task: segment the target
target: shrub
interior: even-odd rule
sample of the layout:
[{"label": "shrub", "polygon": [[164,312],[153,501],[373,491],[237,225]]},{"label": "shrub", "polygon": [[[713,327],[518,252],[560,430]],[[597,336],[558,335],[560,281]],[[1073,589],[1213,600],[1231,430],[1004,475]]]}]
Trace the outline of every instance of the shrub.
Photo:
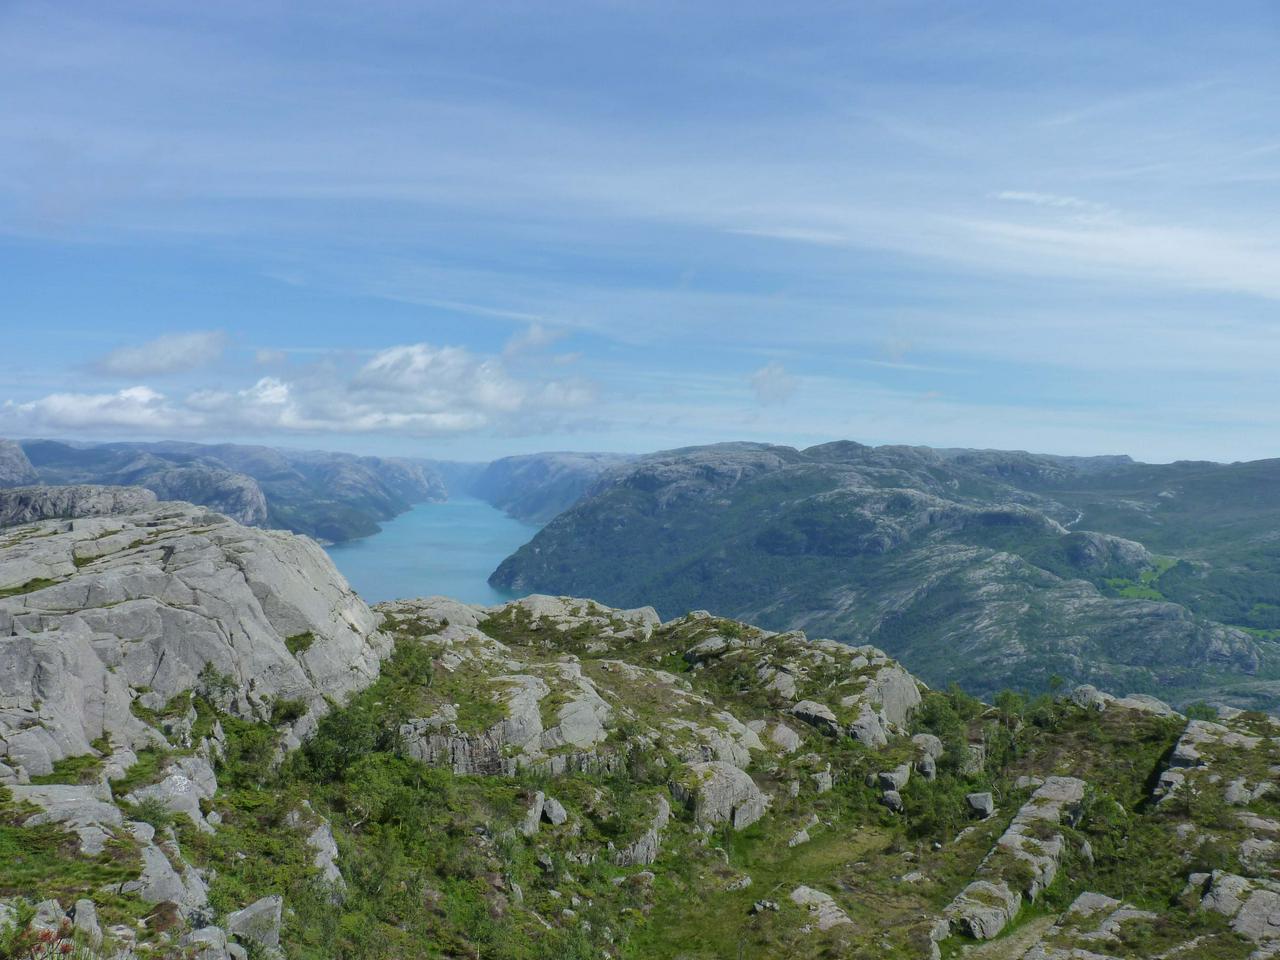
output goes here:
[{"label": "shrub", "polygon": [[272,704],[271,721],[272,725],[290,724],[300,719],[306,714],[308,707],[305,701],[301,699],[276,698]]},{"label": "shrub", "polygon": [[159,831],[174,824],[175,816],[158,797],[146,797],[133,805],[129,812],[133,819],[148,823]]},{"label": "shrub", "polygon": [[1198,701],[1187,706],[1183,711],[1184,715],[1191,719],[1214,721],[1218,720],[1218,713],[1216,709],[1204,701]]},{"label": "shrub", "polygon": [[302,633],[285,638],[285,645],[291,655],[296,656],[309,650],[315,641],[315,636],[310,630]]}]

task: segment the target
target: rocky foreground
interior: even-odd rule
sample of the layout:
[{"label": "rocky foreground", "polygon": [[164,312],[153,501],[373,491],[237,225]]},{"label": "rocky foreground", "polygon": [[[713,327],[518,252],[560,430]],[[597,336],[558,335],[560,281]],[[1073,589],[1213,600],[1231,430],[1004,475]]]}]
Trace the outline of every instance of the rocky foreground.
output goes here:
[{"label": "rocky foreground", "polygon": [[217,514],[143,493],[85,487],[0,501],[8,521],[0,538],[0,957],[52,956],[63,944],[83,957],[484,957],[488,958],[715,957],[1261,958],[1280,955],[1280,724],[1267,715],[1226,709],[1188,719],[1149,696],[1113,697],[1090,687],[1032,701],[1005,693],[990,707],[960,693],[929,690],[883,653],[694,613],[662,623],[653,609],[614,610],[583,600],[537,596],[488,609],[436,597],[365,607],[311,540],[241,526]]}]

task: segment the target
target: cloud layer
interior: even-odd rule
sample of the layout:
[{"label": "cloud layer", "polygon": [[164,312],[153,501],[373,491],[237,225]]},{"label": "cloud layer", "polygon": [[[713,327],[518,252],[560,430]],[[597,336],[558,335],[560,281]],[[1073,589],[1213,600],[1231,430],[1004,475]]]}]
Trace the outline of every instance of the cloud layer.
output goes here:
[{"label": "cloud layer", "polygon": [[342,357],[331,357],[288,376],[266,376],[241,389],[202,389],[172,397],[143,384],[105,393],[57,392],[26,402],[8,401],[0,408],[0,430],[26,435],[65,432],[172,434],[378,433],[412,437],[436,437],[471,431],[518,432],[531,426],[570,421],[595,400],[595,386],[580,380],[516,377],[508,372],[501,358],[478,356],[463,348],[414,343],[383,349],[345,376]]}]

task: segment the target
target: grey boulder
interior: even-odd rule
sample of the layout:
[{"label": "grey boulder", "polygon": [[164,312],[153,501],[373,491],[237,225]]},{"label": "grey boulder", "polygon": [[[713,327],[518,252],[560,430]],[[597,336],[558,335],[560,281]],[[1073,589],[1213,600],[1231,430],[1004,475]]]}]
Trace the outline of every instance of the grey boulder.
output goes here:
[{"label": "grey boulder", "polygon": [[280,895],[273,895],[261,899],[240,910],[233,912],[227,917],[226,932],[242,940],[247,940],[270,950],[278,949],[282,919],[283,899]]}]

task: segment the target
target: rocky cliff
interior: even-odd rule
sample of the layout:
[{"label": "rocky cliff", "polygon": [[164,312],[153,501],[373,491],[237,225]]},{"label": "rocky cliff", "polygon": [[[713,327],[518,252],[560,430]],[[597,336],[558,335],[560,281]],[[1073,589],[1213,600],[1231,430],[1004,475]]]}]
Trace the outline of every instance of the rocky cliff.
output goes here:
[{"label": "rocky cliff", "polygon": [[27,524],[43,520],[67,520],[130,514],[155,505],[158,497],[152,492],[143,488],[90,485],[74,485],[55,487],[37,485],[0,490],[0,528]]},{"label": "rocky cliff", "polygon": [[533,596],[491,609],[434,597],[364,607],[310,540],[247,528],[203,509],[135,494],[115,515],[101,516],[104,492],[58,493],[0,532],[0,956],[115,958],[361,958],[483,956],[492,958],[1003,957],[1027,960],[1270,956],[1280,950],[1275,872],[1280,863],[1280,724],[1267,715],[1226,709],[1189,719],[1149,696],[1114,697],[1088,686],[1032,701],[1005,692],[990,707],[958,691],[932,691],[880,650],[768,630],[698,612],[663,621],[651,607],[616,609],[565,597]]},{"label": "rocky cliff", "polygon": [[38,475],[19,444],[9,440],[0,439],[0,487],[30,485],[38,482]]},{"label": "rocky cliff", "polygon": [[389,643],[375,629],[377,621],[314,543],[291,535],[250,529],[201,508],[179,503],[158,503],[147,490],[81,486],[0,493],[0,512],[7,520],[41,518],[0,532],[0,634],[3,638],[3,705],[0,709],[0,780],[19,782],[50,773],[57,762],[84,752],[101,737],[130,751],[152,744],[154,733],[135,709],[154,710],[216,678],[228,691],[222,704],[237,716],[267,718],[280,700],[297,703],[291,729],[306,731],[336,701],[373,681]]}]

